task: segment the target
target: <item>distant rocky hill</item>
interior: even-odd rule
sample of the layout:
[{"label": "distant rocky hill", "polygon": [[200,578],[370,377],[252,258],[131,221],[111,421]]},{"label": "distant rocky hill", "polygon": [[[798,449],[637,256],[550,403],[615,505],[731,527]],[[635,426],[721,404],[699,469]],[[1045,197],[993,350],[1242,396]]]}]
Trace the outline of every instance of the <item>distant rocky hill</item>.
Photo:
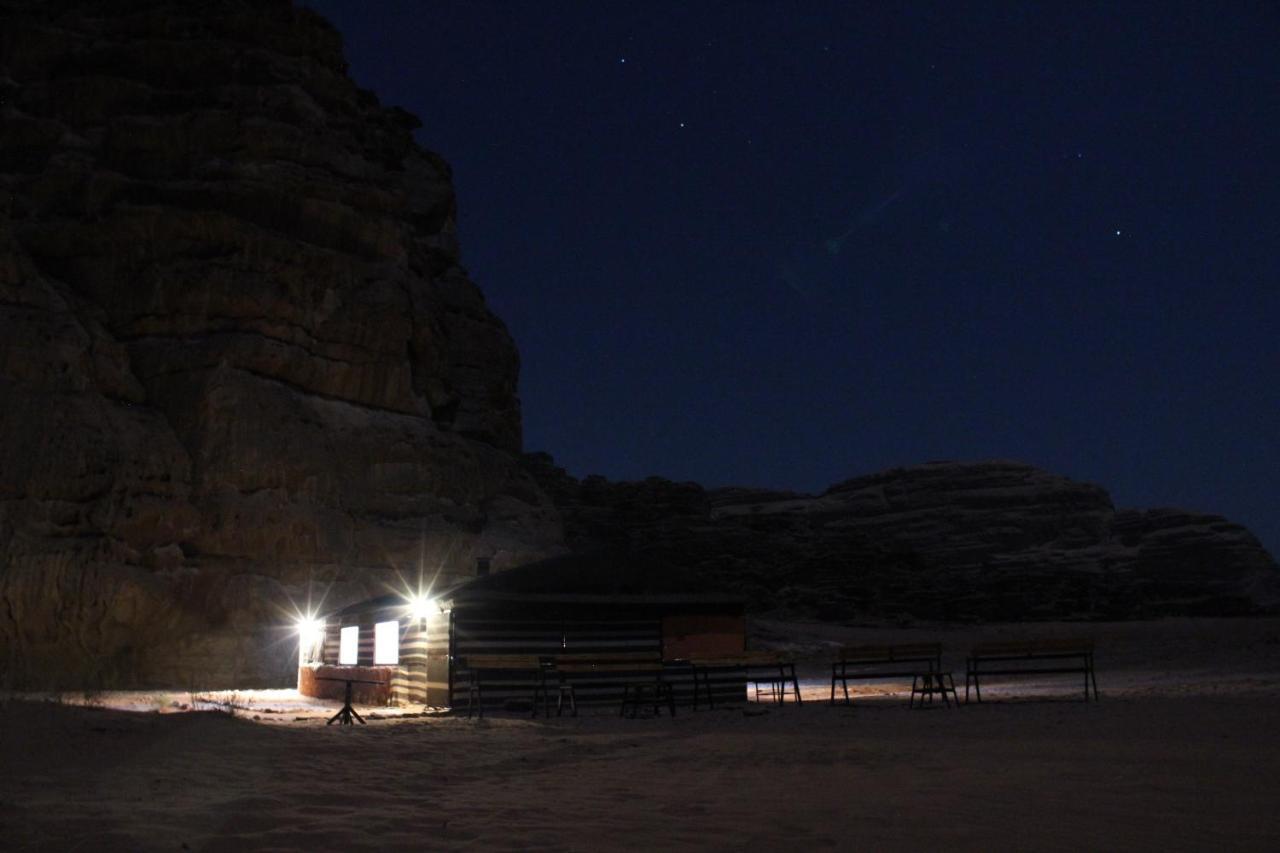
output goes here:
[{"label": "distant rocky hill", "polygon": [[291,605],[328,590],[327,605],[342,604],[425,574],[465,577],[483,555],[502,568],[556,552],[561,530],[555,510],[519,466],[518,354],[507,331],[460,265],[450,168],[411,137],[418,120],[356,87],[346,74],[340,38],[330,24],[285,0],[140,0],[136,2],[0,0],[0,685],[280,684],[292,678]]},{"label": "distant rocky hill", "polygon": [[1015,462],[931,463],[846,480],[816,496],[738,488],[707,490],[698,485],[653,478],[638,482],[611,482],[599,477],[573,479],[544,454],[529,454],[525,464],[563,513],[568,546],[577,551],[624,548],[654,554],[726,589],[745,592],[755,609],[842,621],[889,618],[970,620],[1134,618],[1173,615],[1242,614],[1275,608],[1280,601],[1280,568],[1247,529],[1217,516],[1171,509],[1117,510],[1105,490]]}]

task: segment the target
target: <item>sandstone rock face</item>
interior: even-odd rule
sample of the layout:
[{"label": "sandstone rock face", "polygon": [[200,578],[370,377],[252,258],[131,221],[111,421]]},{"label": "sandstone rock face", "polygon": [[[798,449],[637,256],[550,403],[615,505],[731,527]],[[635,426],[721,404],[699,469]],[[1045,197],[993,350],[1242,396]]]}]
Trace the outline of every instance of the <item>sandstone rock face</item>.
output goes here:
[{"label": "sandstone rock face", "polygon": [[576,550],[618,546],[653,553],[725,588],[745,592],[754,608],[840,621],[891,618],[966,620],[1072,619],[1241,614],[1276,608],[1280,601],[1280,568],[1249,531],[1218,516],[1175,510],[1116,510],[1105,490],[1014,462],[933,463],[847,480],[816,496],[738,488],[713,490],[654,478],[639,483],[613,483],[598,477],[575,481],[544,455],[530,454],[525,462],[564,513],[567,543]]},{"label": "sandstone rock face", "polygon": [[492,556],[497,569],[557,552],[558,514],[515,459],[521,442],[516,347],[460,265],[449,168],[412,140],[416,119],[357,88],[346,75],[338,34],[320,18],[286,1],[0,2],[0,566],[0,683],[11,685],[241,685],[290,683],[296,660],[286,627],[294,606],[337,605],[439,572],[443,581],[473,574],[476,556]]}]

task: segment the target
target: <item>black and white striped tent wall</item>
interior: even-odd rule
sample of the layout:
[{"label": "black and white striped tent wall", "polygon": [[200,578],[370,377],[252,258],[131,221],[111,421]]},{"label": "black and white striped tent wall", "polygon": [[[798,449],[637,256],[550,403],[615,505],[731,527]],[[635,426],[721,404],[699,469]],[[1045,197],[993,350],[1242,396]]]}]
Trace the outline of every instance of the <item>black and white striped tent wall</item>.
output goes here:
[{"label": "black and white striped tent wall", "polygon": [[[547,658],[568,654],[650,653],[653,661],[663,661],[663,679],[672,684],[677,704],[692,704],[694,696],[693,669],[685,662],[673,659],[664,640],[664,626],[672,615],[741,613],[740,602],[676,597],[579,597],[513,596],[507,599],[460,602],[448,610],[451,627],[451,681],[449,693],[428,692],[431,703],[465,708],[469,700],[469,673],[464,666],[468,655],[534,655]],[[601,672],[574,672],[570,677],[579,705],[618,704],[626,684],[652,672],[612,670]],[[485,673],[482,682],[485,708],[528,707],[538,677],[534,672]],[[717,702],[741,701],[746,687],[742,672],[711,672],[711,683]],[[431,687],[445,687],[433,680]]]}]

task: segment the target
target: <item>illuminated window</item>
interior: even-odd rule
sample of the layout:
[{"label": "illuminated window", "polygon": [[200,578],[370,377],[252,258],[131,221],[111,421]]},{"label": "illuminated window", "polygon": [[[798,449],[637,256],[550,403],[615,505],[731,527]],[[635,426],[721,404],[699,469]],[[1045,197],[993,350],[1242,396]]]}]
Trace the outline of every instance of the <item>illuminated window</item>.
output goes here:
[{"label": "illuminated window", "polygon": [[398,664],[398,644],[399,638],[398,621],[388,621],[375,624],[375,640],[374,661],[375,665],[393,665]]},{"label": "illuminated window", "polygon": [[339,664],[344,665],[355,665],[357,661],[359,638],[359,626],[348,626],[341,629],[340,633]]}]

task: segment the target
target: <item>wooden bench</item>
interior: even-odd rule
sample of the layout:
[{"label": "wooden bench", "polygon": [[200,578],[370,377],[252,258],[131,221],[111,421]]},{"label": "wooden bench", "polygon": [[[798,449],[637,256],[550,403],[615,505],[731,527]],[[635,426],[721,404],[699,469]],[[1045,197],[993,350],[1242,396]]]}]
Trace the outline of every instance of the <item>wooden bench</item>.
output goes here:
[{"label": "wooden bench", "polygon": [[664,704],[672,716],[676,715],[673,686],[663,678],[664,665],[660,654],[655,652],[605,652],[601,653],[579,653],[558,655],[549,659],[550,670],[558,676],[560,696],[557,705],[557,716],[561,711],[564,699],[568,697],[573,715],[577,715],[575,682],[597,675],[621,679],[623,691],[619,714],[624,716],[629,709],[634,719],[641,707],[651,703],[655,717]]},{"label": "wooden bench", "polygon": [[980,690],[980,677],[994,675],[1009,676],[1055,674],[1081,674],[1084,680],[1085,700],[1088,701],[1091,683],[1095,701],[1099,699],[1094,666],[1094,644],[1092,640],[1080,639],[1048,639],[990,643],[975,646],[966,662],[966,703],[968,699],[971,681],[978,701],[982,701]]},{"label": "wooden bench", "polygon": [[537,717],[540,699],[549,718],[549,693],[547,679],[547,666],[542,658],[535,655],[513,655],[481,654],[464,656],[459,659],[459,668],[469,674],[468,691],[468,719],[475,711],[482,719],[484,711],[482,701],[482,675],[509,675],[518,673],[524,678],[533,677],[532,715]]},{"label": "wooden bench", "polygon": [[836,704],[836,682],[842,683],[845,705],[850,703],[848,680],[867,680],[897,678],[915,678],[921,674],[941,672],[941,644],[935,643],[846,646],[841,649],[832,664],[830,704]]},{"label": "wooden bench", "polygon": [[761,684],[769,684],[776,703],[785,703],[788,683],[793,687],[796,704],[802,704],[795,668],[794,655],[788,652],[766,651],[754,651],[707,658],[692,658],[685,661],[694,671],[694,709],[698,707],[700,690],[705,687],[709,706],[714,709],[715,703],[710,678],[710,670],[742,670],[746,679],[754,685],[758,700]]}]

